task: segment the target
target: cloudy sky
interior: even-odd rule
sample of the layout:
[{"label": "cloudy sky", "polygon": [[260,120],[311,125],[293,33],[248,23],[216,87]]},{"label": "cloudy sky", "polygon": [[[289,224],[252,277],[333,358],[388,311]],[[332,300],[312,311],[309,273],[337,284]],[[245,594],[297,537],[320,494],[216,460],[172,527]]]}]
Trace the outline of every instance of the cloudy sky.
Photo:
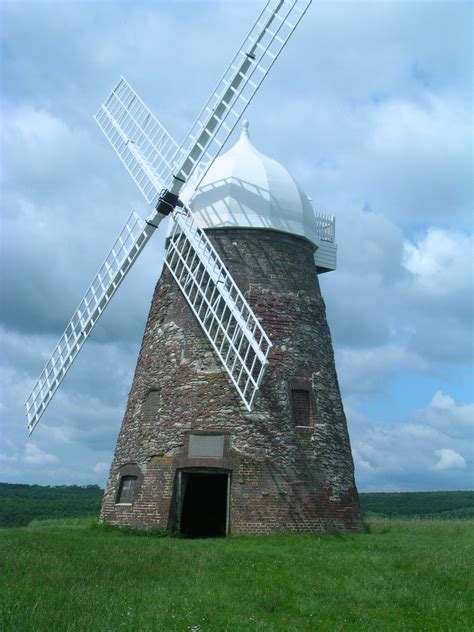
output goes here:
[{"label": "cloudy sky", "polygon": [[[321,278],[355,458],[357,482],[361,491],[464,489],[473,488],[473,427],[472,94],[472,3],[460,1],[314,2],[247,112],[253,142],[259,150],[283,163],[313,199],[316,210],[337,215],[338,270]],[[226,1],[0,1],[2,38],[1,61],[1,398],[0,481],[51,484],[105,483],[124,409],[152,292],[162,265],[163,235],[156,235],[110,305],[32,436],[27,438],[23,404],[58,339],[116,235],[133,207],[144,217],[150,211],[91,117],[122,73],[177,140],[181,140],[253,22],[262,2]]]}]

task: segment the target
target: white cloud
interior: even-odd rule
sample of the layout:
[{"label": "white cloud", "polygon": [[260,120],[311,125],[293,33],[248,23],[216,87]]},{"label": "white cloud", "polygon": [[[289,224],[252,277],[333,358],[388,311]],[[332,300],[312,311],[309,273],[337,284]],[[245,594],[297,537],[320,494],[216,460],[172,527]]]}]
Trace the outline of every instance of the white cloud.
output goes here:
[{"label": "white cloud", "polygon": [[[379,349],[391,348],[383,374],[388,378],[403,367],[391,364],[395,352],[399,356],[410,355],[410,361],[402,368],[419,371],[432,370],[434,366],[456,362],[470,363],[474,355],[472,339],[472,325],[474,314],[473,236],[463,232],[433,227],[419,233],[418,239],[404,240],[402,231],[386,218],[378,218],[377,214],[351,210],[338,224],[339,244],[344,244],[343,253],[339,255],[339,269],[333,274],[324,275],[320,281],[327,306],[329,321],[343,363],[348,366],[366,363],[365,359],[368,354],[377,355]],[[352,357],[345,363],[346,348]],[[364,372],[357,381],[364,384]]]},{"label": "white cloud", "polygon": [[[88,130],[80,126],[74,127],[65,115],[61,116],[45,109],[26,104],[10,105],[2,107],[1,143],[4,159],[2,173],[2,187],[5,194],[16,196],[17,201],[40,207],[48,204],[48,211],[35,216],[35,225],[40,227],[42,233],[54,215],[63,223],[68,219],[70,228],[71,220],[69,213],[59,214],[63,207],[75,199],[83,205],[89,199],[96,184],[94,178],[99,164],[97,152],[93,151],[93,143]],[[16,198],[8,197],[10,207]],[[9,207],[8,212],[11,218],[14,210]],[[87,188],[83,187],[85,181],[89,182]],[[78,212],[75,217],[81,217],[82,213]]]},{"label": "white cloud", "polygon": [[28,441],[25,446],[25,452],[23,457],[23,461],[28,464],[43,466],[44,465],[50,465],[55,464],[59,462],[59,458],[55,455],[44,451],[34,444]]},{"label": "white cloud", "polygon": [[336,355],[336,362],[342,390],[347,397],[356,396],[367,397],[382,392],[390,377],[399,372],[408,371],[418,371],[423,372],[427,368],[423,359],[402,346],[388,344],[377,347],[369,347],[360,349],[347,347],[338,349]]},{"label": "white cloud", "polygon": [[16,454],[12,454],[0,453],[0,462],[10,463],[14,463],[17,462],[18,458]]},{"label": "white cloud", "polygon": [[474,261],[474,243],[472,235],[431,227],[420,240],[414,243],[406,241],[404,245],[403,265],[414,277],[416,288],[420,291],[445,298],[446,296],[469,290],[469,286],[472,282]]},{"label": "white cloud", "polygon": [[[400,99],[390,100],[380,104],[374,104],[367,113],[368,119],[368,130],[364,160],[369,160],[371,165],[359,182],[370,195],[373,206],[388,216],[408,221],[415,217],[419,221],[444,222],[448,212],[452,216],[464,216],[467,222],[472,191],[472,186],[469,179],[470,147],[466,140],[471,134],[469,112],[457,112],[453,104],[429,97],[423,105]],[[361,165],[356,163],[354,167],[362,174]]]},{"label": "white cloud", "polygon": [[[450,396],[436,391],[427,407],[413,413],[406,419],[398,421],[382,421],[375,423],[360,416],[354,418],[348,410],[352,433],[352,441],[357,481],[361,491],[409,491],[435,489],[471,489],[473,484],[474,464],[474,456],[472,451],[473,405],[468,406],[458,403]],[[442,411],[446,417],[439,424],[439,416]]]},{"label": "white cloud", "polygon": [[446,395],[441,391],[437,391],[433,396],[432,401],[431,399],[430,405],[432,408],[444,411],[446,411],[451,409],[456,405],[452,397],[448,395]]},{"label": "white cloud", "polygon": [[445,432],[454,437],[470,437],[474,443],[474,403],[463,403],[457,404],[451,396],[445,394],[441,391],[436,391],[427,407],[414,413],[412,418],[419,423],[426,424]]},{"label": "white cloud", "polygon": [[98,462],[93,466],[92,467],[93,471],[97,473],[98,474],[103,474],[107,472],[110,466],[111,465],[104,462]]},{"label": "white cloud", "polygon": [[464,458],[459,454],[455,451],[450,449],[441,449],[439,450],[435,450],[434,454],[438,456],[439,458],[438,462],[434,465],[433,470],[441,470],[464,469],[466,466],[466,462]]}]

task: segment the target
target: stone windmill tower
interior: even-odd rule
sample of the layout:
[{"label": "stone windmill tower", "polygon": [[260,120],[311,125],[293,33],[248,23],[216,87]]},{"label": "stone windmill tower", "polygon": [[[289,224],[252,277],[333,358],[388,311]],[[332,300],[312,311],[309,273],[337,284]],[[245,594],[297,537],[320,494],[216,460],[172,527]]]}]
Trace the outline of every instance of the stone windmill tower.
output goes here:
[{"label": "stone windmill tower", "polygon": [[269,0],[181,145],[176,143],[123,77],[94,117],[153,210],[145,222],[133,211],[64,332],[26,402],[28,429],[32,432],[104,309],[162,220],[170,216],[173,224],[167,243],[164,271],[157,285],[103,503],[101,518],[117,524],[141,527],[170,527],[190,536],[244,533],[304,532],[360,528],[361,521],[348,435],[336,377],[331,342],[316,274],[335,268],[334,222],[332,218],[315,216],[308,199],[281,165],[261,155],[250,143],[246,126],[238,143],[217,161],[218,154],[312,0]]},{"label": "stone windmill tower", "polygon": [[240,139],[228,152],[218,157],[202,182],[192,203],[194,217],[207,233],[272,340],[268,369],[251,413],[245,410],[169,272],[165,271],[157,283],[100,516],[109,522],[144,527],[171,527],[188,536],[248,533],[309,532],[360,528],[361,521],[348,434],[335,369],[331,341],[317,275],[335,268],[334,219],[315,215],[310,202],[283,166],[254,149],[245,122]]}]

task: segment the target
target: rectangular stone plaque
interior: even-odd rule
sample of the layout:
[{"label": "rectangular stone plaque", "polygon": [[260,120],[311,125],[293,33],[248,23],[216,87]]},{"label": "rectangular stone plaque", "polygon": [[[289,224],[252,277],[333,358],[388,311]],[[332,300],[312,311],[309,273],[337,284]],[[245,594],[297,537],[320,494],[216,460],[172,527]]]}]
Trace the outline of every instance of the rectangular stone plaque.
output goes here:
[{"label": "rectangular stone plaque", "polygon": [[191,434],[189,437],[189,447],[188,456],[191,458],[223,458],[224,440],[224,435],[203,435]]}]

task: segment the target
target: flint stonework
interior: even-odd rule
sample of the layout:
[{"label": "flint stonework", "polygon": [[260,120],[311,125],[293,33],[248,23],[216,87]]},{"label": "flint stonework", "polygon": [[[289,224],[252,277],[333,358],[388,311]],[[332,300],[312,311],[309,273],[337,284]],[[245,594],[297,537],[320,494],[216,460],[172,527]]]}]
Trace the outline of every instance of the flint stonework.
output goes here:
[{"label": "flint stonework", "polygon": [[[262,229],[236,229],[209,229],[208,235],[273,342],[268,368],[251,413],[246,411],[169,272],[164,269],[155,291],[102,506],[101,519],[116,524],[144,528],[177,528],[177,470],[193,468],[226,472],[231,475],[229,534],[309,533],[361,529],[362,523],[348,432],[335,368],[332,344],[314,261],[312,247],[304,238]],[[116,504],[121,475],[138,470],[140,477],[136,501],[130,506]],[[309,394],[309,421],[307,426],[295,426],[291,389],[307,390]],[[222,452],[214,448],[213,457],[193,456],[196,443],[189,436],[206,433],[221,437]]]}]

